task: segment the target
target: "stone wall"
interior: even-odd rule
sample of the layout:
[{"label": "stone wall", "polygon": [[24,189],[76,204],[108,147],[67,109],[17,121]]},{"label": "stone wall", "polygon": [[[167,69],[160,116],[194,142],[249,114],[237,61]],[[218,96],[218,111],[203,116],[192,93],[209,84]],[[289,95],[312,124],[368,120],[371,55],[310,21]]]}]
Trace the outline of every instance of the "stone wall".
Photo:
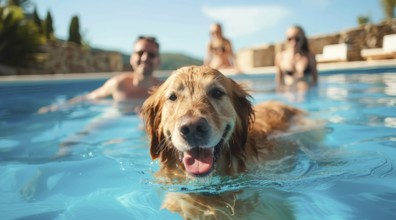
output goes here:
[{"label": "stone wall", "polygon": [[93,51],[90,50],[69,42],[53,42],[55,43],[50,43],[45,46],[45,50],[48,54],[48,60],[44,63],[43,68],[50,73],[73,73],[96,72],[111,72],[122,71],[123,66],[121,54],[117,52]]},{"label": "stone wall", "polygon": [[274,62],[275,51],[274,46],[275,45],[261,45],[263,46],[259,46],[248,48],[242,49],[238,51],[237,56],[238,67],[242,69],[246,69],[254,67],[268,66],[272,66]]},{"label": "stone wall", "polygon": [[107,72],[114,72],[123,71],[123,64],[122,55],[117,52],[92,50],[85,48],[73,43],[60,41],[50,42],[43,46],[43,50],[47,53],[42,58],[44,61],[39,65],[35,65],[28,68],[17,68],[2,66],[0,66],[0,75],[18,75],[41,74],[70,73]]},{"label": "stone wall", "polygon": [[[324,46],[332,44],[347,43],[349,47],[348,58],[349,61],[356,61],[363,60],[360,54],[360,50],[368,48],[381,48],[384,35],[395,34],[396,32],[396,19],[385,21],[376,25],[372,24],[363,25],[355,28],[345,30],[338,33],[329,34],[318,36],[308,36],[309,43],[311,51],[315,54],[321,54]],[[280,42],[273,45],[268,45],[261,47],[255,47],[243,48],[237,52],[237,59],[241,69],[246,69],[259,67],[272,66],[274,65],[274,55],[285,47],[283,42]]]}]

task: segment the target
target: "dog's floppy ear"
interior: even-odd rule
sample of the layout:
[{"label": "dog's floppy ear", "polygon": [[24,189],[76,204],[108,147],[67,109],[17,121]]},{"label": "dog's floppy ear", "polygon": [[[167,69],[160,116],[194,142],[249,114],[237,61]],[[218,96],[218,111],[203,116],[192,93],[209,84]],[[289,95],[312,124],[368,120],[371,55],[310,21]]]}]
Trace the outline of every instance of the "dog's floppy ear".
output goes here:
[{"label": "dog's floppy ear", "polygon": [[232,149],[230,150],[234,151],[238,151],[236,155],[240,154],[244,147],[246,143],[248,135],[248,131],[250,128],[254,119],[254,113],[252,105],[249,99],[251,98],[246,89],[241,85],[230,79],[232,87],[232,94],[231,99],[234,107],[237,113],[238,117],[233,135],[231,140],[233,141],[235,146],[236,145],[240,147]]},{"label": "dog's floppy ear", "polygon": [[150,152],[152,159],[156,159],[160,155],[159,148],[160,141],[163,137],[162,136],[162,131],[160,130],[160,126],[163,102],[161,98],[161,87],[153,90],[150,96],[144,103],[141,110],[141,115],[145,123],[145,127],[146,131],[149,136],[150,140]]}]

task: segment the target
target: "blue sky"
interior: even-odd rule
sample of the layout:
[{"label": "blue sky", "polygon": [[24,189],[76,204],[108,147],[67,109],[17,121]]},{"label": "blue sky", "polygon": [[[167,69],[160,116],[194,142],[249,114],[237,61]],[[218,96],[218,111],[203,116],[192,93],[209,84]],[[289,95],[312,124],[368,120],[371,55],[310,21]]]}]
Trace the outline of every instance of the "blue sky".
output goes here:
[{"label": "blue sky", "polygon": [[143,0],[69,0],[65,1],[57,0],[32,0],[36,5],[41,18],[44,19],[48,10],[50,10],[54,21],[55,34],[58,38],[67,39],[71,17],[78,14],[80,21],[80,30],[83,36],[91,46],[110,50],[114,50],[129,54],[132,50],[133,43],[138,35],[153,35],[157,37],[161,45],[161,52],[180,52],[200,59],[204,57],[209,36],[209,25],[214,22],[220,22],[223,26],[225,36],[231,40],[235,51],[247,47],[274,43],[283,41],[285,32],[288,26],[298,24],[304,28],[308,36],[314,36],[333,33],[355,27],[357,26],[357,17],[361,15],[368,16],[374,24],[380,22],[384,17],[379,0],[280,0],[276,1],[262,0]]}]

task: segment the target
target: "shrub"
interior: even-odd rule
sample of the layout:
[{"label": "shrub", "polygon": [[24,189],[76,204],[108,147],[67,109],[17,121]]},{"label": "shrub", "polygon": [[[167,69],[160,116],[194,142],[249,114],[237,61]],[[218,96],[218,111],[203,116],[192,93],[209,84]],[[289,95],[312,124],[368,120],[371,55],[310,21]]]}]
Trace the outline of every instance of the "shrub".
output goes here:
[{"label": "shrub", "polygon": [[0,63],[13,66],[26,66],[38,62],[40,57],[40,47],[44,42],[44,40],[39,33],[38,29],[34,22],[25,18],[23,11],[20,7],[14,6],[10,6],[8,7],[0,7]]}]

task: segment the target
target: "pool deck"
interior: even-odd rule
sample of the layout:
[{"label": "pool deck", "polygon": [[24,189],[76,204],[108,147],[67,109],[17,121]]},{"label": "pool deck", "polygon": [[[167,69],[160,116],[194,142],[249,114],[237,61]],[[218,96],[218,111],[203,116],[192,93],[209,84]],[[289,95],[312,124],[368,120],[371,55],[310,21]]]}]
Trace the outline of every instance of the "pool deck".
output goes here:
[{"label": "pool deck", "polygon": [[[319,74],[320,72],[336,70],[340,70],[363,69],[388,68],[396,68],[396,59],[391,59],[387,60],[381,60],[363,61],[343,62],[323,63],[319,63],[317,66]],[[246,74],[273,74],[276,72],[276,68],[273,66],[269,67],[264,67],[256,68],[248,70],[245,71]]]},{"label": "pool deck", "polygon": [[[106,79],[124,72],[106,72],[102,73],[69,73],[65,74],[31,75],[20,75],[0,76],[0,82],[31,81],[40,81],[63,80],[68,80],[91,79]],[[318,64],[318,69],[319,73],[322,71],[343,70],[358,69],[364,69],[387,68],[396,68],[396,59],[392,59],[388,60],[384,60],[362,61],[348,62],[326,63],[322,63]],[[276,68],[273,66],[268,67],[264,67],[248,69],[244,70],[243,73],[248,75],[253,74],[265,74],[272,75],[276,72]],[[173,71],[155,71],[155,76],[162,77],[166,77]],[[229,75],[234,75],[235,73],[223,71],[224,74]]]}]

